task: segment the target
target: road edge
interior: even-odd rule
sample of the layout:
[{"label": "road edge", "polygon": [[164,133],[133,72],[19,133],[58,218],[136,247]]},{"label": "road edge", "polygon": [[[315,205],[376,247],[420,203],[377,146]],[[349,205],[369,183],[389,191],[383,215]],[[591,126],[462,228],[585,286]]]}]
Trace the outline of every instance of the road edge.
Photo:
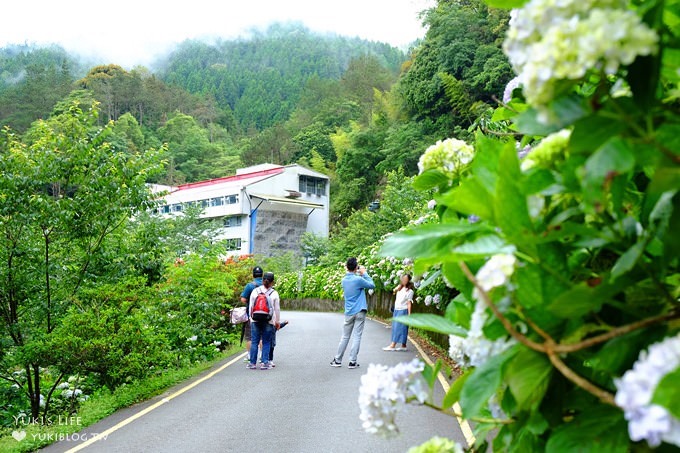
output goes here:
[{"label": "road edge", "polygon": [[[475,444],[476,440],[469,423],[460,416],[456,415],[456,418],[469,448]],[[428,365],[433,366],[434,362],[417,341],[409,336],[408,341],[412,343],[418,352],[419,354]],[[439,382],[443,389],[446,395],[451,387],[449,383],[443,374],[440,371],[437,376]],[[463,413],[460,405],[456,402],[453,406],[454,411],[458,414]],[[386,326],[390,325],[381,320],[371,317],[370,319],[375,322]]]}]

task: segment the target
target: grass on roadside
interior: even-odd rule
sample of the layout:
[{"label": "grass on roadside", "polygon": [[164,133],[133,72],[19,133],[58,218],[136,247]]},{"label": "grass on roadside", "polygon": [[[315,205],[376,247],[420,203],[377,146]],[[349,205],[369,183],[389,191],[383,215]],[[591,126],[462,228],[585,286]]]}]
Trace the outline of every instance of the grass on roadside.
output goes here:
[{"label": "grass on roadside", "polygon": [[[189,367],[178,369],[170,370],[163,374],[150,377],[146,379],[121,386],[112,392],[104,389],[94,393],[87,401],[83,402],[75,418],[58,419],[56,416],[51,418],[52,425],[37,425],[19,426],[13,430],[8,429],[0,439],[0,452],[7,453],[17,453],[30,452],[46,446],[58,440],[67,439],[79,440],[71,435],[99,421],[118,410],[149,399],[162,393],[171,387],[204,371],[208,370],[216,364],[239,352],[243,348],[235,344],[221,353],[218,358]],[[26,437],[21,438],[24,432]]]}]

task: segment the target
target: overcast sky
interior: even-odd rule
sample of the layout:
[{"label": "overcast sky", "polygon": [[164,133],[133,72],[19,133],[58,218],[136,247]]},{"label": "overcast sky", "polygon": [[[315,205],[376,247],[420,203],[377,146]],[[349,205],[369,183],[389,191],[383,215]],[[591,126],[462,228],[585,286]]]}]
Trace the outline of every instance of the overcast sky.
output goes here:
[{"label": "overcast sky", "polygon": [[40,44],[55,43],[101,62],[112,62],[128,66],[152,63],[156,56],[168,50],[171,46],[188,38],[233,38],[254,27],[262,28],[274,22],[298,21],[315,31],[328,32],[386,42],[402,48],[424,34],[418,13],[433,4],[434,0],[193,0],[186,1],[130,0],[99,1],[85,0],[11,0],[3,3],[0,13],[0,47],[10,44],[33,43]]}]

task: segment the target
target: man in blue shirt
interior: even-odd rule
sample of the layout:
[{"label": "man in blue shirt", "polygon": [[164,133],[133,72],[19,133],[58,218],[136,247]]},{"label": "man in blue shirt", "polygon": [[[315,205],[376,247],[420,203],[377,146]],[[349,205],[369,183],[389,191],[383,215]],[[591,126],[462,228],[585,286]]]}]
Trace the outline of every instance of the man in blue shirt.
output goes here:
[{"label": "man in blue shirt", "polygon": [[368,275],[364,266],[359,267],[356,258],[348,258],[346,265],[347,273],[342,281],[345,303],[345,319],[342,336],[337,353],[330,364],[333,367],[341,367],[342,359],[351,337],[354,336],[350,353],[348,368],[352,369],[360,367],[357,361],[364,326],[367,312],[367,305],[365,291],[367,289],[374,289],[375,285],[371,277]]},{"label": "man in blue shirt", "polygon": [[[254,267],[252,272],[253,276],[253,280],[246,285],[240,296],[241,302],[248,306],[251,294],[255,288],[262,286],[263,269],[260,266]],[[243,323],[241,339],[241,345],[245,337],[246,339],[246,347],[249,352],[251,348],[251,330],[250,321]],[[244,361],[248,361],[247,357]]]}]

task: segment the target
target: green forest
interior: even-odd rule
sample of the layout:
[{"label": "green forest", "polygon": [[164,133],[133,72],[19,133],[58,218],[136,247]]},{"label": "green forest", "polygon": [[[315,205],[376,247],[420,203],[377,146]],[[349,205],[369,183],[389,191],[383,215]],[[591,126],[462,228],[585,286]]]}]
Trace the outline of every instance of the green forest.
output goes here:
[{"label": "green forest", "polygon": [[333,217],[340,220],[368,203],[378,194],[386,173],[400,168],[408,175],[416,174],[418,157],[428,143],[454,134],[469,134],[481,113],[491,108],[513,73],[499,46],[507,24],[507,13],[488,9],[477,1],[472,6],[444,1],[424,17],[430,29],[425,38],[406,53],[387,44],[342,37],[316,34],[299,25],[274,25],[245,39],[208,43],[188,40],[157,61],[153,68],[122,68],[114,63],[88,67],[59,47],[12,46],[0,50],[0,124],[20,133],[28,131],[35,120],[58,114],[74,101],[86,109],[95,100],[101,111],[99,124],[114,121],[112,143],[117,149],[135,152],[167,145],[165,172],[155,177],[155,182],[174,184],[230,175],[240,166],[269,162],[280,164],[298,162],[332,176]]}]

